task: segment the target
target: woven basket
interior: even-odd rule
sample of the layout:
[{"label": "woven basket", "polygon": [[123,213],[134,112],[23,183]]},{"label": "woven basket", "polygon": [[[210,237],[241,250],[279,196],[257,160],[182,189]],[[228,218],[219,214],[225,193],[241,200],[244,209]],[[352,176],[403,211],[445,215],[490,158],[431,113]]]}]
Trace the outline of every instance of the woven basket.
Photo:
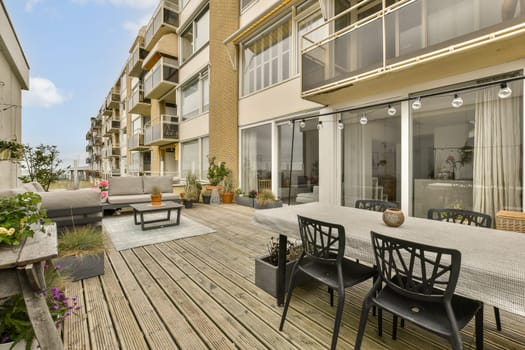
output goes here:
[{"label": "woven basket", "polygon": [[525,233],[525,212],[508,211],[502,210],[496,213],[496,229],[511,231]]}]

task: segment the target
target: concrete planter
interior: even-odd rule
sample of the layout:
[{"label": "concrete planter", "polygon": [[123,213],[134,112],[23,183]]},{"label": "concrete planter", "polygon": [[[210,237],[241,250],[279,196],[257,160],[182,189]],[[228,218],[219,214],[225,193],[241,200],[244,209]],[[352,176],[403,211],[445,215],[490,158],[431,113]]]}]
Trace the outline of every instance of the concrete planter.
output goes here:
[{"label": "concrete planter", "polygon": [[[255,257],[255,285],[262,289],[276,298],[277,294],[278,268],[269,262],[269,256]],[[286,276],[285,291],[287,291],[290,278],[293,266],[297,260],[293,260],[286,263]],[[308,276],[307,276],[300,272],[297,281],[297,285],[304,284],[308,280]]]},{"label": "concrete planter", "polygon": [[70,256],[54,259],[55,266],[60,265],[62,270],[74,281],[90,278],[104,274],[104,251],[93,255],[74,256]]},{"label": "concrete planter", "polygon": [[281,200],[271,201],[266,202],[264,205],[259,205],[257,201],[258,200],[254,200],[254,208],[257,209],[268,209],[282,207],[283,205],[282,201]]},{"label": "concrete planter", "polygon": [[250,207],[254,208],[254,199],[249,197],[240,196],[236,196],[235,198],[235,202],[236,204]]}]

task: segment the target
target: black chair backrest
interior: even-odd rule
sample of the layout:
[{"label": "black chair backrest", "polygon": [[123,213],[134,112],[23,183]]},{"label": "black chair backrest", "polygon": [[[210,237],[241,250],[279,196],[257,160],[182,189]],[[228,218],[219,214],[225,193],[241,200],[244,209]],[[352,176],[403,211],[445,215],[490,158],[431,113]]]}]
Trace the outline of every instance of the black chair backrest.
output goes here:
[{"label": "black chair backrest", "polygon": [[427,215],[427,219],[437,220],[456,223],[465,224],[488,228],[492,227],[492,218],[490,215],[478,212],[466,210],[449,208],[437,209],[433,208],[428,210]]},{"label": "black chair backrest", "polygon": [[430,301],[443,301],[452,299],[460,272],[461,253],[457,250],[426,245],[382,235],[372,231],[372,243],[380,278],[392,289],[402,295],[421,300]]},{"label": "black chair backrest", "polygon": [[345,230],[342,225],[324,222],[305,217],[298,215],[299,228],[303,249],[303,253],[310,258],[325,263],[338,264],[342,262],[345,250]]},{"label": "black chair backrest", "polygon": [[399,205],[396,203],[387,201],[377,200],[365,199],[361,199],[363,200],[356,200],[355,204],[355,208],[364,209],[379,212],[384,212],[386,209],[391,208],[399,208]]}]

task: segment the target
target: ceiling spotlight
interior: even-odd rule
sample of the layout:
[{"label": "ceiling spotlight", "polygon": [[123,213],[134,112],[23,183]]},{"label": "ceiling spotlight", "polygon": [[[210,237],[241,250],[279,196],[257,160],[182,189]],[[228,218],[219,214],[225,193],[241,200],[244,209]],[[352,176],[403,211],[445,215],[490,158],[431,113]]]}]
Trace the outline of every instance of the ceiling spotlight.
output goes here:
[{"label": "ceiling spotlight", "polygon": [[394,116],[397,112],[396,108],[389,104],[388,106],[387,113],[390,116]]},{"label": "ceiling spotlight", "polygon": [[418,97],[417,98],[412,104],[412,109],[415,110],[419,110],[422,106],[421,99],[422,98]]},{"label": "ceiling spotlight", "polygon": [[508,87],[507,83],[503,83],[500,85],[500,89],[498,93],[498,97],[502,99],[504,99],[510,97],[512,93],[512,90]]},{"label": "ceiling spotlight", "polygon": [[306,124],[304,119],[302,120],[301,121],[299,125],[301,129],[305,127]]},{"label": "ceiling spotlight", "polygon": [[323,124],[322,121],[319,121],[317,125],[317,130],[321,130],[323,128]]},{"label": "ceiling spotlight", "polygon": [[365,113],[364,112],[360,119],[360,124],[362,125],[366,125],[368,123],[368,119]]},{"label": "ceiling spotlight", "polygon": [[339,119],[337,124],[337,128],[340,130],[344,129],[344,124],[341,119]]},{"label": "ceiling spotlight", "polygon": [[463,104],[463,100],[458,94],[454,94],[454,97],[451,103],[452,107],[457,108],[461,107]]}]

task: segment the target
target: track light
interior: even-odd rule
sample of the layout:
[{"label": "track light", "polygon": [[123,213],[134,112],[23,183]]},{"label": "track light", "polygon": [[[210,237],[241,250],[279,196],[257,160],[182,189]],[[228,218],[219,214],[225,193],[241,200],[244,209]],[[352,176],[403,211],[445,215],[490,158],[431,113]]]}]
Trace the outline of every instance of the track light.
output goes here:
[{"label": "track light", "polygon": [[507,83],[503,83],[500,85],[500,89],[498,93],[498,97],[502,99],[504,99],[510,97],[512,93],[512,90],[508,87]]},{"label": "track light", "polygon": [[463,100],[458,94],[454,94],[454,97],[451,103],[452,107],[457,108],[461,107],[463,104]]},{"label": "track light", "polygon": [[322,121],[319,121],[317,125],[317,130],[321,130],[323,128],[323,124]]},{"label": "track light", "polygon": [[394,116],[397,112],[396,108],[394,107],[390,104],[388,105],[387,114],[390,116]]},{"label": "track light", "polygon": [[422,106],[421,99],[422,98],[418,97],[417,98],[412,104],[412,109],[415,110],[419,110]]},{"label": "track light", "polygon": [[344,124],[341,119],[339,119],[337,124],[337,128],[340,130],[344,129]]},{"label": "track light", "polygon": [[302,120],[301,121],[299,125],[301,129],[305,127],[306,124],[304,119]]},{"label": "track light", "polygon": [[360,119],[360,124],[362,125],[366,125],[368,123],[368,119],[365,113],[364,112]]}]

